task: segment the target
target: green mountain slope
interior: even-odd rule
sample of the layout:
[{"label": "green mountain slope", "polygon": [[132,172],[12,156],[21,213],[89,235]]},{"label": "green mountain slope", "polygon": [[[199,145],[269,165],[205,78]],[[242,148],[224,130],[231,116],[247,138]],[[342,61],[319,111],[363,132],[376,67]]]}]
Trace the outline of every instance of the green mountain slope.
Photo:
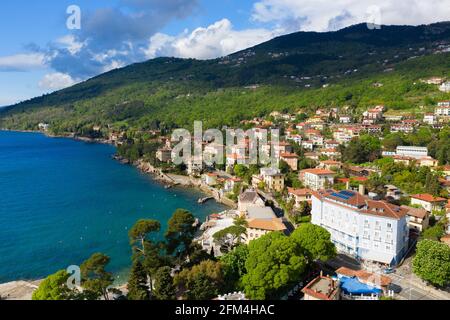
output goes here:
[{"label": "green mountain slope", "polygon": [[[208,126],[237,124],[240,120],[267,114],[274,110],[296,110],[301,107],[312,109],[323,106],[336,106],[349,105],[358,110],[374,104],[385,104],[389,109],[415,110],[420,105],[431,106],[438,100],[450,97],[439,92],[436,87],[419,83],[419,79],[432,76],[450,76],[450,53],[442,53],[442,48],[450,47],[450,23],[440,23],[427,26],[384,26],[379,30],[369,30],[365,24],[357,25],[335,32],[322,33],[301,32],[279,37],[255,47],[218,59],[203,61],[191,59],[159,58],[111,71],[69,88],[0,110],[0,128],[35,129],[39,122],[49,122],[56,133],[69,132],[79,132],[94,125],[145,128],[189,126],[196,120],[204,120]],[[376,87],[373,83],[382,83],[383,87]]]}]

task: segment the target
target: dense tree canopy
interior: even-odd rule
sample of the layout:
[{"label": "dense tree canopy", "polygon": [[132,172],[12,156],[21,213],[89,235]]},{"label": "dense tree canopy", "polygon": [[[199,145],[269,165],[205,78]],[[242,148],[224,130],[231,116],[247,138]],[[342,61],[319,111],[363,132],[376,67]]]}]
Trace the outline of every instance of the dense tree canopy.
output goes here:
[{"label": "dense tree canopy", "polygon": [[69,300],[75,297],[76,293],[73,289],[70,289],[67,285],[67,281],[70,275],[64,270],[61,270],[52,275],[49,276],[41,282],[37,290],[34,291],[32,297],[33,300]]},{"label": "dense tree canopy", "polygon": [[329,232],[322,227],[307,223],[308,224],[303,224],[293,232],[290,238],[297,241],[310,261],[319,260],[326,261],[332,258],[336,255],[336,249],[334,245],[331,241],[331,236]]},{"label": "dense tree canopy", "polygon": [[424,280],[439,286],[445,286],[450,284],[450,247],[446,244],[431,240],[423,240],[418,243],[417,248],[417,253],[412,262],[413,272]]},{"label": "dense tree canopy", "polygon": [[248,258],[246,261],[247,274],[244,275],[242,281],[245,291],[249,298],[256,299],[260,299],[275,298],[280,291],[288,285],[300,280],[302,274],[306,269],[307,262],[302,249],[298,243],[278,232],[273,232],[251,242],[250,241]]}]

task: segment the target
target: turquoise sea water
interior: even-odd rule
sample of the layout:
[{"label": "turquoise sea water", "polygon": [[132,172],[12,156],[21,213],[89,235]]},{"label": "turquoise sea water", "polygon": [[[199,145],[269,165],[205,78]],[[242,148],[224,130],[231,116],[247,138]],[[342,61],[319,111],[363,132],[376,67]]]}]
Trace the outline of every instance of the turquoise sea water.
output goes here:
[{"label": "turquoise sea water", "polygon": [[0,132],[0,283],[20,279],[37,279],[72,265],[78,265],[92,254],[98,252],[103,252],[111,257],[110,270],[120,277],[130,264],[130,249],[127,235],[129,229],[138,219],[147,218],[158,219],[162,224],[164,231],[168,219],[177,208],[186,208],[203,220],[208,214],[225,210],[224,206],[211,202],[202,205],[196,204],[201,193],[191,190],[178,188],[167,190],[161,185],[131,166],[125,166],[110,158],[115,152],[113,146],[94,144],[60,138],[49,138],[40,134],[32,133]]}]

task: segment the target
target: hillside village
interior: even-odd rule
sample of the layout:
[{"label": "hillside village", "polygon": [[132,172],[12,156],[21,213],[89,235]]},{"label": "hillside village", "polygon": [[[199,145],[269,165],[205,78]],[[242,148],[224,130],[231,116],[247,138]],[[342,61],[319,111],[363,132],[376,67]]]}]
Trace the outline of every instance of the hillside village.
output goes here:
[{"label": "hillside village", "polygon": [[[421,274],[413,275],[411,258],[415,255],[417,243],[424,239],[450,245],[450,101],[439,101],[433,113],[425,112],[420,116],[389,112],[385,106],[375,106],[358,115],[352,113],[346,108],[320,108],[310,115],[300,110],[295,114],[273,112],[268,116],[242,121],[241,125],[258,133],[265,129],[279,128],[283,134],[280,143],[259,146],[268,154],[272,152],[278,164],[277,168],[248,164],[250,139],[246,139],[226,150],[225,163],[208,167],[195,161],[176,166],[172,164],[173,148],[176,142],[172,141],[169,132],[154,131],[142,133],[118,132],[109,133],[108,142],[118,145],[118,158],[125,163],[135,163],[141,170],[154,174],[164,182],[167,188],[179,184],[197,186],[212,196],[198,200],[203,202],[213,198],[231,207],[226,212],[211,214],[202,226],[196,240],[204,250],[220,256],[242,240],[246,244],[271,232],[281,232],[288,235],[301,225],[312,223],[328,231],[340,257],[324,264],[308,282],[298,286],[290,293],[290,297],[300,293],[307,299],[333,300],[340,299],[375,299],[398,297],[390,284],[406,285],[405,279],[415,279],[414,290],[418,292],[425,290],[431,296],[448,298],[448,294],[431,286],[429,281],[420,280]],[[246,233],[236,236],[231,231],[237,218],[245,219]],[[202,150],[216,155],[222,146],[204,140]],[[143,158],[135,148],[143,136],[153,143],[145,146],[147,154]],[[450,84],[437,77],[423,81],[445,89]],[[357,282],[361,291],[345,288],[348,278]],[[47,124],[40,124],[42,130],[48,130]],[[344,263],[346,257],[355,262]],[[404,293],[397,298],[406,298]]]}]

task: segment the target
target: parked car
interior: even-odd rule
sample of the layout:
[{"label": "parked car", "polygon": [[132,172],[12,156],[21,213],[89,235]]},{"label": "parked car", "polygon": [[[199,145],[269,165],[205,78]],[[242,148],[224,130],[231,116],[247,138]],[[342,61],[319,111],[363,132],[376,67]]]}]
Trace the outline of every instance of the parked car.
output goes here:
[{"label": "parked car", "polygon": [[395,269],[390,267],[386,268],[383,270],[384,275],[385,274],[390,274],[395,273]]}]

